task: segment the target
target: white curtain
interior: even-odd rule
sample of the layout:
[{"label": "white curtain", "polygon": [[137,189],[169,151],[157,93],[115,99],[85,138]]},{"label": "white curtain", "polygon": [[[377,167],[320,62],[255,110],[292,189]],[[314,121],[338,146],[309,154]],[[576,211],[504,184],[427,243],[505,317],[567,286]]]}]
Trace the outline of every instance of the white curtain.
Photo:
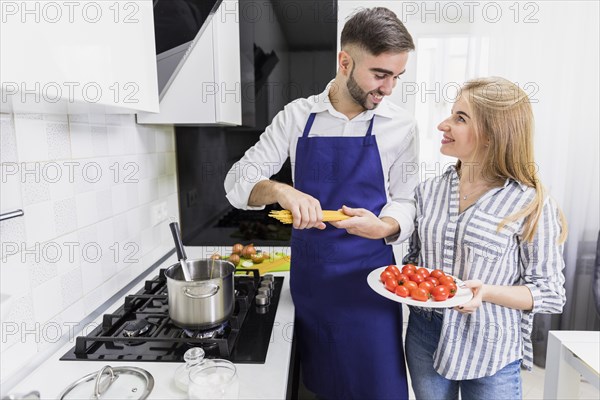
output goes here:
[{"label": "white curtain", "polygon": [[[481,19],[472,26],[472,36],[489,38],[489,75],[499,75],[518,83],[532,98],[536,121],[535,154],[542,181],[565,212],[569,225],[569,237],[565,246],[567,303],[560,324],[561,329],[589,329],[589,311],[587,299],[591,294],[591,277],[600,222],[599,169],[599,53],[598,2],[580,1],[525,2],[535,5],[521,8],[518,23],[513,19],[503,19],[495,24]],[[516,16],[513,2],[501,2],[504,15]]]}]

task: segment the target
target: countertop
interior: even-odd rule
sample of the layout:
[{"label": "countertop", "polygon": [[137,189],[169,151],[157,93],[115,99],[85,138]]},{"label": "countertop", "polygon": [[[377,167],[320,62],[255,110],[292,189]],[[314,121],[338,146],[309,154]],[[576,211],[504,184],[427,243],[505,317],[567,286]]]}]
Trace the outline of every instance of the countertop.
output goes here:
[{"label": "countertop", "polygon": [[[61,392],[73,382],[88,374],[99,370],[107,364],[114,366],[134,366],[142,368],[150,372],[154,378],[156,384],[148,399],[187,399],[187,394],[179,390],[173,383],[173,376],[180,363],[132,362],[60,361],[60,357],[74,345],[74,338],[58,350],[13,389],[11,393],[26,393],[32,390],[38,390],[44,399],[56,399]],[[285,277],[265,364],[236,364],[240,385],[240,399],[284,399],[286,395],[293,334],[294,310],[289,288],[289,272],[279,272],[272,275]],[[206,257],[206,252],[212,252],[211,249],[199,247],[186,248],[188,258],[197,258]],[[146,275],[144,279],[156,276],[159,268],[166,268],[177,261],[174,255]],[[123,301],[124,296],[108,307],[108,312],[117,308]],[[143,286],[143,281],[131,288],[130,293],[137,291]],[[94,322],[101,323],[101,316]],[[270,251],[283,251],[276,248]]]}]

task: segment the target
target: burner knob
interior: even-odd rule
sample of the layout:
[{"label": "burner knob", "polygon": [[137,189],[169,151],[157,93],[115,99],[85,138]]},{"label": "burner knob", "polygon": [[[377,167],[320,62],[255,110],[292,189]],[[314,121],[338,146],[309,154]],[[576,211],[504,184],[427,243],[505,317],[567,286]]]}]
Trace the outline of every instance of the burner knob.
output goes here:
[{"label": "burner knob", "polygon": [[272,296],[271,295],[271,291],[266,287],[262,287],[258,289],[258,294],[260,295],[264,295],[268,297]]},{"label": "burner knob", "polygon": [[274,285],[273,281],[262,281],[261,283],[261,287],[267,287],[271,290],[273,289]]},{"label": "burner knob", "polygon": [[269,304],[269,297],[263,294],[258,294],[257,296],[256,294],[255,301],[257,306],[268,306]]}]

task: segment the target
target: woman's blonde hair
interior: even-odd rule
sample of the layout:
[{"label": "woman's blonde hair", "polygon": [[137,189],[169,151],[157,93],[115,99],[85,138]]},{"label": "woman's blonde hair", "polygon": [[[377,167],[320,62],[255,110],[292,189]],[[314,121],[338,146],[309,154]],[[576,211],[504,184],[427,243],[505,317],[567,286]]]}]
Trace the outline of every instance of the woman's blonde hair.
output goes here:
[{"label": "woman's blonde hair", "polygon": [[[470,80],[462,87],[460,95],[470,106],[474,123],[477,140],[489,140],[483,159],[482,174],[487,180],[500,181],[509,178],[535,189],[536,194],[534,200],[521,210],[505,218],[498,226],[498,231],[508,223],[525,218],[523,237],[525,241],[531,242],[536,232],[545,199],[545,191],[538,177],[536,165],[534,161],[533,142],[534,120],[530,101],[526,93],[512,82],[500,77],[488,77]],[[562,231],[558,243],[565,242],[567,235],[567,225],[563,212],[559,209]],[[460,172],[460,160],[456,166]]]}]

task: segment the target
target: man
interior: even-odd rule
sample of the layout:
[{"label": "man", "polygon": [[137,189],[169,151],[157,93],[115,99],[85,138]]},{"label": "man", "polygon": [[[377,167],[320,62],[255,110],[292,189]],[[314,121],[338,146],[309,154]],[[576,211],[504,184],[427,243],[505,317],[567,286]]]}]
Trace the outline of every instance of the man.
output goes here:
[{"label": "man", "polygon": [[[377,295],[367,286],[366,277],[372,269],[395,262],[391,245],[403,241],[413,232],[414,213],[413,191],[419,178],[411,173],[417,163],[418,145],[415,121],[406,111],[387,101],[398,79],[405,71],[409,52],[415,49],[412,38],[393,12],[383,7],[361,10],[348,20],[342,32],[337,76],[323,93],[288,104],[275,118],[260,139],[231,170],[225,182],[227,197],[233,206],[244,209],[257,209],[276,202],[293,214],[291,290],[296,312],[296,330],[305,386],[321,398],[353,399],[408,398],[402,343],[402,316],[398,305]],[[294,187],[273,181],[268,178],[277,172],[289,155],[292,164]],[[336,210],[343,207],[344,213],[354,217],[326,226],[322,220],[322,209]],[[254,171],[260,169],[261,177],[236,175],[234,171]]]}]

